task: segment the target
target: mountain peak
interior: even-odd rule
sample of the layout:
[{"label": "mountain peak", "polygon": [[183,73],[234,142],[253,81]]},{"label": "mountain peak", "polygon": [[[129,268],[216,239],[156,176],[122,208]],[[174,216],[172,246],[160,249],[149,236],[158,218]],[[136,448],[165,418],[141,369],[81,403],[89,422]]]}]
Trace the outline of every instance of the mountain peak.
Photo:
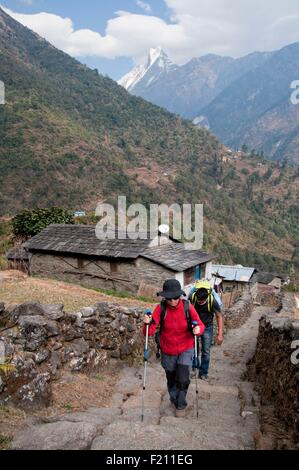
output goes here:
[{"label": "mountain peak", "polygon": [[119,80],[118,84],[124,87],[127,91],[132,91],[137,85],[145,76],[149,77],[146,86],[148,86],[159,78],[163,73],[167,73],[175,66],[160,46],[154,48],[150,48],[148,55],[147,60],[143,65],[137,65],[134,69]]}]

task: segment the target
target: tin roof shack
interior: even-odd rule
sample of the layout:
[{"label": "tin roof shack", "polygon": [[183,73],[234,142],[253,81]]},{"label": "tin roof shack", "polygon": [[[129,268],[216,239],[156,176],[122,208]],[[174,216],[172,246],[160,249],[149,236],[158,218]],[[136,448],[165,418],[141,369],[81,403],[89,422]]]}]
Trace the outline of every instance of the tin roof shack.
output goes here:
[{"label": "tin roof shack", "polygon": [[223,284],[224,290],[230,290],[234,285],[237,290],[242,290],[248,286],[252,279],[252,277],[256,269],[248,267],[244,267],[240,265],[233,266],[219,265],[212,264],[212,274],[216,274],[220,276],[223,280]]},{"label": "tin roof shack", "polygon": [[88,287],[128,292],[149,297],[155,296],[165,280],[169,278],[175,278],[179,280],[183,287],[193,282],[198,272],[204,277],[207,272],[211,270],[211,263],[215,256],[198,250],[192,251],[186,250],[183,244],[162,235],[153,240],[149,238],[139,239],[126,238],[122,239],[97,239],[95,232],[95,226],[75,225],[54,225],[49,226],[40,233],[25,243],[24,248],[29,252],[30,273],[35,275],[63,280],[69,282],[76,282]]},{"label": "tin roof shack", "polygon": [[[255,270],[255,268],[245,267],[238,265],[234,266],[222,265],[218,265],[212,264],[212,274],[222,277],[223,293],[222,297],[223,303],[225,308],[229,308],[245,290],[249,290]],[[213,276],[212,280],[216,279]]]}]

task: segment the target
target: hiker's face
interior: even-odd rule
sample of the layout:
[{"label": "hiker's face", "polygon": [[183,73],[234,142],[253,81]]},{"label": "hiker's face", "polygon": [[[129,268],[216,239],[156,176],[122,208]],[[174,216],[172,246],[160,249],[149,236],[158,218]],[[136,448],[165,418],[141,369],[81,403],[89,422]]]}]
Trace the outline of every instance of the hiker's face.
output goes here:
[{"label": "hiker's face", "polygon": [[167,304],[172,307],[176,307],[178,304],[180,300],[180,297],[176,299],[166,299]]}]

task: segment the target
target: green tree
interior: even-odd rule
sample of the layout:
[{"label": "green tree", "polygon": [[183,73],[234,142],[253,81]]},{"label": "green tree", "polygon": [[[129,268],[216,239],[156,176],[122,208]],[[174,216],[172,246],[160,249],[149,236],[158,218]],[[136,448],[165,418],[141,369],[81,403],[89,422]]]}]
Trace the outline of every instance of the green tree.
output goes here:
[{"label": "green tree", "polygon": [[38,209],[32,210],[25,210],[14,217],[12,221],[12,230],[14,235],[26,238],[36,235],[40,232],[45,228],[51,224],[73,224],[74,222],[73,215],[68,211],[62,208],[54,206],[55,207],[49,208]]}]

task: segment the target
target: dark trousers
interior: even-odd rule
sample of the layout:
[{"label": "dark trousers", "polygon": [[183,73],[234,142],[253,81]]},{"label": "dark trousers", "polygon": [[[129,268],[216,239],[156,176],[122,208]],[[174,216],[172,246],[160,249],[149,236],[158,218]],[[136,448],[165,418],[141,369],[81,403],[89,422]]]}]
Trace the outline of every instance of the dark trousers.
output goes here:
[{"label": "dark trousers", "polygon": [[194,352],[193,348],[186,351],[179,355],[175,356],[166,354],[162,352],[162,357],[161,362],[166,374],[168,390],[171,402],[175,405],[177,409],[181,410],[187,407],[186,397],[188,389],[190,382],[190,374]]}]

